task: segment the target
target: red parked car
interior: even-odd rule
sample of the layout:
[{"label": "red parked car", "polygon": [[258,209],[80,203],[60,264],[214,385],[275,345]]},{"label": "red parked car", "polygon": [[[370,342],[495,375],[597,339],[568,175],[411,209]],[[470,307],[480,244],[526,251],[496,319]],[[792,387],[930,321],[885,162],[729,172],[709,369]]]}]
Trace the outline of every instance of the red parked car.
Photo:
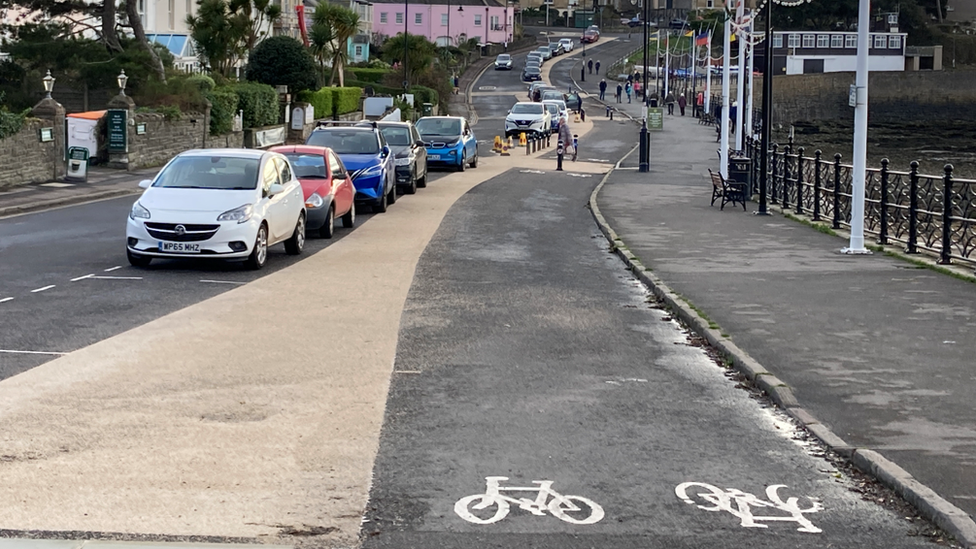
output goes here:
[{"label": "red parked car", "polygon": [[303,190],[306,212],[306,226],[309,231],[318,230],[322,238],[331,238],[334,233],[334,217],[341,217],[344,228],[352,228],[355,223],[354,185],[339,156],[327,147],[303,145],[272,147],[270,150],[284,155],[290,162]]}]

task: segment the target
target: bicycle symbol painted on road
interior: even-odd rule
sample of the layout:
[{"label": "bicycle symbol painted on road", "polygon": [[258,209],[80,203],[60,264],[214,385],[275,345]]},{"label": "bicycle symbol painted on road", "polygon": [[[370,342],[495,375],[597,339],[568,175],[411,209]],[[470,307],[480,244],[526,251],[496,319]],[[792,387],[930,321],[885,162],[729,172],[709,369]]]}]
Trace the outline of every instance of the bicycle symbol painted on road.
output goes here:
[{"label": "bicycle symbol painted on road", "polygon": [[[765,528],[769,527],[758,522],[772,522],[776,521],[795,522],[799,525],[796,531],[810,533],[819,533],[823,531],[816,527],[803,515],[824,509],[819,502],[809,498],[810,506],[805,508],[799,508],[799,497],[790,497],[784,502],[779,495],[778,491],[787,485],[772,485],[766,488],[766,496],[769,500],[763,500],[752,494],[735,489],[723,490],[712,485],[700,482],[684,482],[675,488],[675,494],[687,504],[696,504],[695,497],[705,501],[707,505],[698,503],[696,507],[708,511],[726,511],[740,519],[740,526],[750,528]],[[772,508],[788,514],[790,516],[755,516],[752,508]],[[696,488],[690,496],[689,489]]]},{"label": "bicycle symbol painted on road", "polygon": [[[575,524],[593,524],[600,521],[604,516],[604,511],[601,506],[585,497],[560,494],[552,489],[553,480],[532,481],[536,486],[525,487],[509,486],[502,487],[499,483],[508,480],[508,477],[490,476],[486,478],[486,493],[467,496],[457,501],[454,508],[456,514],[466,521],[476,524],[490,524],[500,521],[509,514],[511,503],[538,516],[544,516],[546,511],[563,521]],[[504,495],[501,492],[537,492],[536,498],[517,498]],[[486,511],[477,515],[474,511]]]}]

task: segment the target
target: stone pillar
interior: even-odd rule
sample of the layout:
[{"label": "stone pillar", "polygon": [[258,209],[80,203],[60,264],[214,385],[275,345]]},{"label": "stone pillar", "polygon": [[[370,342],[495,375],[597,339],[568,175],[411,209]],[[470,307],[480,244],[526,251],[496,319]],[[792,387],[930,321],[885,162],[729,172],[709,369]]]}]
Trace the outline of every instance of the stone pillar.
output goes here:
[{"label": "stone pillar", "polygon": [[[134,99],[121,93],[111,99],[107,105],[108,109],[123,109],[128,111],[127,118],[127,128],[126,132],[127,148],[131,149],[133,142],[135,119],[134,121],[135,107]],[[130,170],[129,156],[129,152],[109,152],[107,166],[111,168]]]},{"label": "stone pillar", "polygon": [[51,146],[50,157],[52,180],[57,180],[65,175],[66,166],[65,161],[66,150],[65,111],[64,107],[52,98],[48,97],[41,100],[31,111],[32,116],[44,120],[53,126],[53,142],[40,144],[45,147]]}]

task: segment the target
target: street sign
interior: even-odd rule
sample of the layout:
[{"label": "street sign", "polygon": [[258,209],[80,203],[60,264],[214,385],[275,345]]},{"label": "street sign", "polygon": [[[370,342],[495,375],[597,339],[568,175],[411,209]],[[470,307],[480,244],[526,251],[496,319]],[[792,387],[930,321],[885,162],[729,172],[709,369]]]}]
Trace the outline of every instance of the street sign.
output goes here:
[{"label": "street sign", "polygon": [[857,89],[856,85],[852,84],[849,89],[849,107],[857,107]]},{"label": "street sign", "polygon": [[664,119],[662,107],[649,107],[647,117],[647,129],[653,131],[663,131],[663,121]]},{"label": "street sign", "polygon": [[107,113],[108,152],[113,153],[128,153],[127,132],[127,119],[128,111],[124,109],[110,109]]}]

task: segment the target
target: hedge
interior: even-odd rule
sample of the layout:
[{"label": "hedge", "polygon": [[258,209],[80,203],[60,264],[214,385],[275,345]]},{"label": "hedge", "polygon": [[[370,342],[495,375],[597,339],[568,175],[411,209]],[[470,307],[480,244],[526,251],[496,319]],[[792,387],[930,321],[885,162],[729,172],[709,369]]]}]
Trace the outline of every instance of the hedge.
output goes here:
[{"label": "hedge", "polygon": [[372,84],[378,83],[382,81],[383,77],[391,72],[391,69],[379,68],[347,68],[343,69],[347,74],[351,74],[355,80]]},{"label": "hedge", "polygon": [[312,92],[307,90],[300,92],[298,96],[299,100],[310,104],[314,107],[314,114],[316,118],[331,118],[333,114],[333,95],[332,88],[322,88],[317,91]]},{"label": "hedge", "polygon": [[339,88],[332,88],[334,91],[333,104],[337,115],[346,114],[360,110],[360,101],[362,94],[362,88],[356,87],[347,87]]},{"label": "hedge", "polygon": [[395,96],[403,93],[402,88],[398,88],[387,86],[380,84],[357,80],[349,79],[345,81],[348,87],[358,87],[364,89],[368,86],[372,88],[375,94],[385,94]]},{"label": "hedge", "polygon": [[278,95],[274,87],[266,84],[252,83],[239,83],[232,86],[231,88],[238,98],[238,109],[243,110],[243,128],[253,128],[277,124],[279,119],[279,106]]},{"label": "hedge", "polygon": [[429,103],[433,105],[438,105],[438,94],[436,90],[428,87],[416,85],[409,88],[410,93],[414,94],[414,99],[415,105],[420,105],[424,103]]},{"label": "hedge", "polygon": [[233,120],[238,110],[239,99],[237,94],[231,89],[227,87],[219,87],[205,94],[207,99],[211,102],[210,132],[214,135],[222,135],[231,131],[233,127]]}]

